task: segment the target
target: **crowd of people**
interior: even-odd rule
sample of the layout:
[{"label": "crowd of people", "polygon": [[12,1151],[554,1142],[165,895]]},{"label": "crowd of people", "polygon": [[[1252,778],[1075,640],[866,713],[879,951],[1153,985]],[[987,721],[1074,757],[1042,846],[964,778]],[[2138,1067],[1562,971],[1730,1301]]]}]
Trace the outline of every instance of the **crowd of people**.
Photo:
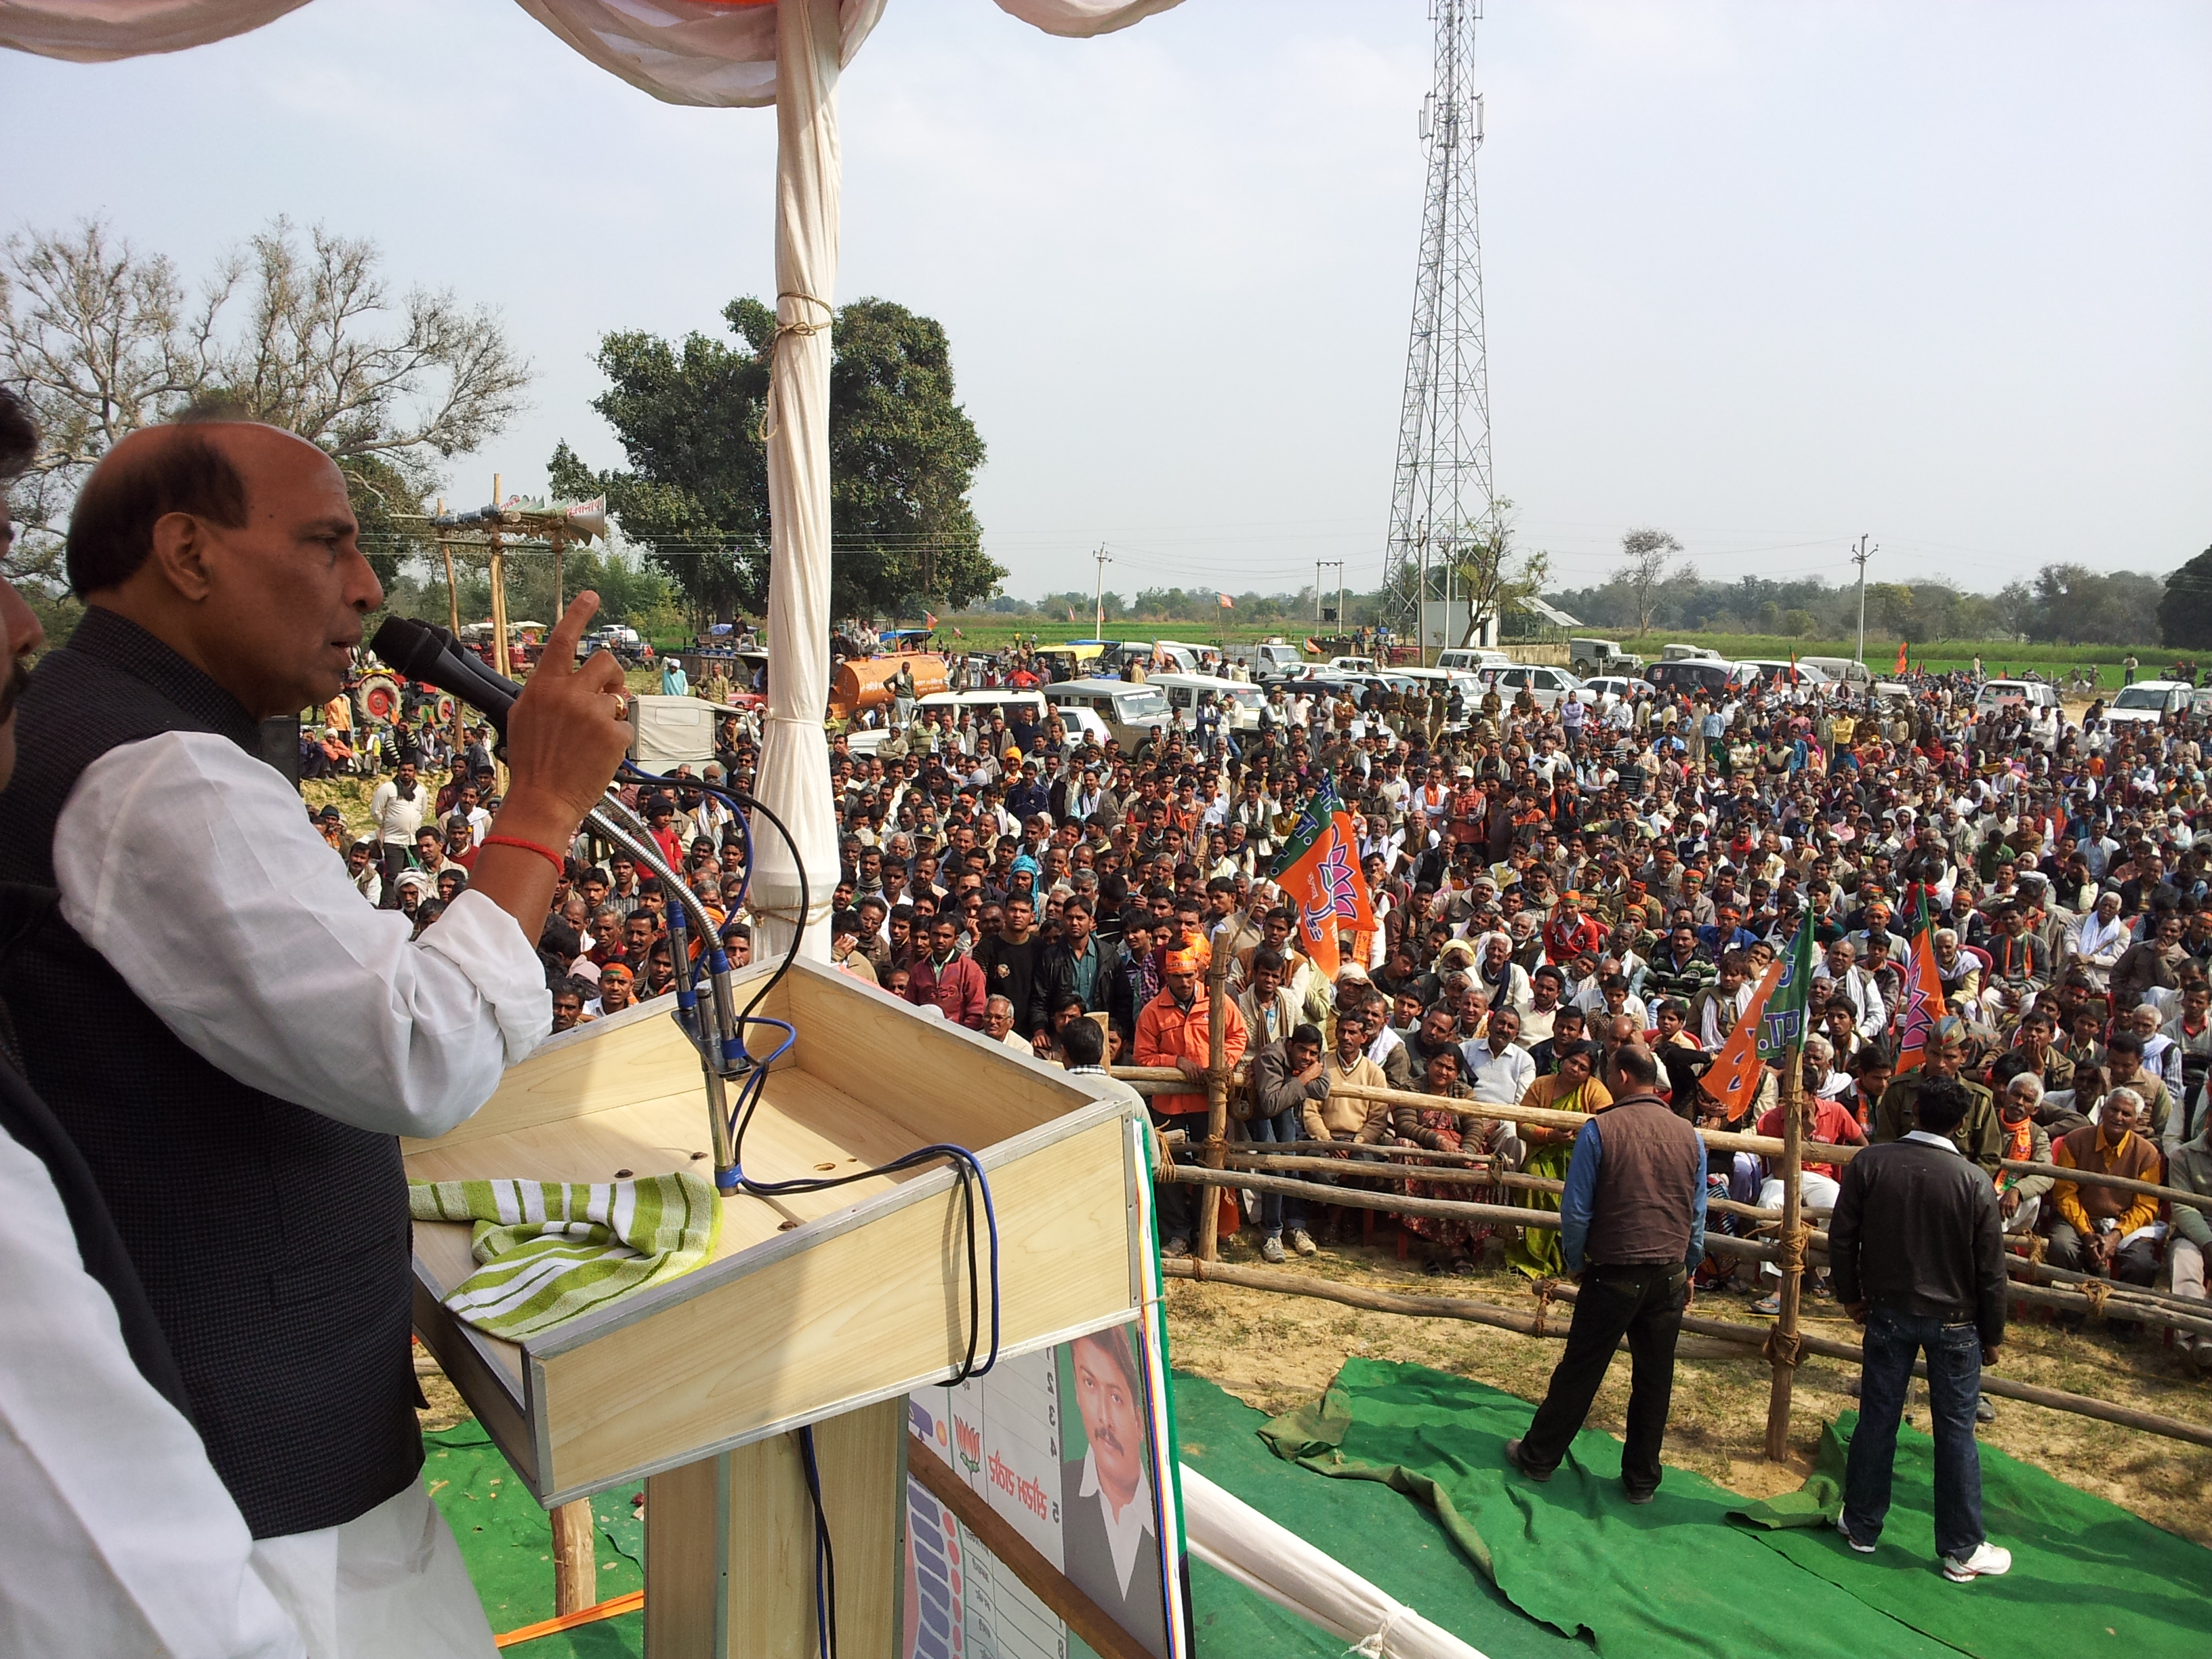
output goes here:
[{"label": "crowd of people", "polygon": [[[1961,1079],[1972,1105],[1953,1137],[1991,1180],[2014,1242],[2056,1267],[2202,1296],[2206,1216],[2110,1188],[2000,1169],[2005,1160],[2101,1170],[2212,1194],[2205,1073],[2212,1057],[2212,808],[2201,718],[2114,725],[2095,702],[2078,715],[1978,706],[1972,674],[1915,677],[1906,702],[1778,683],[1714,697],[1639,687],[1626,700],[1423,699],[1274,685],[1256,732],[1162,727],[1144,760],[984,708],[910,717],[889,754],[831,753],[842,842],[830,925],[840,967],[1022,1052],[1067,1063],[1070,1028],[1091,1022],[1110,1064],[1181,1068],[1192,1085],[1150,1100],[1170,1141],[1203,1139],[1212,955],[1222,950],[1234,1137],[1277,1147],[1333,1143],[1486,1155],[1493,1168],[1565,1179],[1573,1137],[1517,1119],[1515,1109],[1600,1109],[1609,1052],[1646,1044],[1662,1063],[1662,1098],[1698,1126],[1779,1133],[1777,1078],[1733,1117],[1700,1084],[1790,930],[1813,929],[1816,977],[1800,1099],[1808,1139],[1828,1145],[1901,1139],[1925,1077]],[[544,940],[559,1024],[594,1018],[672,983],[664,894],[625,859],[579,842]],[[497,778],[477,733],[437,784],[405,763],[375,788],[371,836],[343,848],[366,896],[431,918],[463,888]],[[1272,870],[1301,810],[1327,779],[1350,805],[1377,927],[1340,938],[1339,970],[1323,974]],[[632,793],[665,853],[716,910],[740,961],[750,956],[740,828],[684,771],[674,787]],[[1925,926],[1942,993],[1921,1066],[1899,1073],[1912,935]],[[1323,1214],[1294,1199],[1252,1194],[1259,1251],[1271,1261],[1327,1243]],[[1472,1272],[1492,1228],[1408,1216],[1432,1273]],[[1772,1208],[1779,1177],[1748,1154],[1711,1154],[1711,1194]],[[750,785],[757,749],[745,725],[727,720],[708,780]],[[1194,1188],[1169,1182],[1158,1196],[1165,1252],[1188,1252],[1196,1228]],[[1500,1248],[1532,1276],[1558,1271],[1556,1233],[1504,1228]],[[1337,1094],[1346,1085],[1425,1092],[1459,1107],[1386,1104]],[[1808,1206],[1832,1206],[1839,1168],[1814,1156],[1804,1166]],[[1469,1196],[1468,1187],[1403,1177],[1411,1195]],[[1727,1264],[1709,1258],[1698,1283],[1729,1286]],[[1717,1212],[1716,1231],[1754,1224]]]}]

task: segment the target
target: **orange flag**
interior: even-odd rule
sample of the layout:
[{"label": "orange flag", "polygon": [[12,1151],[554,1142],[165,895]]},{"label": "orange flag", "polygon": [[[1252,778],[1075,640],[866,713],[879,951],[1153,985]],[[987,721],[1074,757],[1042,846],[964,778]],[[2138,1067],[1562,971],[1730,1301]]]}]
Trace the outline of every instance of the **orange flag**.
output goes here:
[{"label": "orange flag", "polygon": [[1906,641],[1901,639],[1898,647],[1893,671],[1896,674],[1902,675],[1907,671],[1907,655],[1908,648]]},{"label": "orange flag", "polygon": [[1900,1035],[1895,1070],[1899,1075],[1923,1064],[1937,1025],[1947,1013],[1947,1002],[1933,951],[1933,927],[1925,886],[1914,885],[1916,897],[1904,980],[1905,1004],[1899,1024]]},{"label": "orange flag", "polygon": [[1290,839],[1276,861],[1272,876],[1296,907],[1308,954],[1326,977],[1334,980],[1340,964],[1339,926],[1371,932],[1378,925],[1358,860],[1353,823],[1332,781],[1325,781],[1304,809]]},{"label": "orange flag", "polygon": [[1740,1117],[1758,1097],[1763,1059],[1779,1057],[1803,1040],[1810,1000],[1812,930],[1808,921],[1801,921],[1796,935],[1771,963],[1701,1082],[1704,1090],[1722,1105],[1730,1117]]}]

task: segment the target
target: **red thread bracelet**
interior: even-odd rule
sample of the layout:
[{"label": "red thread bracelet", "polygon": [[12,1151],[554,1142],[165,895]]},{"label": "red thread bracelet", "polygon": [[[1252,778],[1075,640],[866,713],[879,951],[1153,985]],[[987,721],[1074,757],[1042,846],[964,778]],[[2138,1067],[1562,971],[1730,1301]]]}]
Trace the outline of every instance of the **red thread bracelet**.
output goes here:
[{"label": "red thread bracelet", "polygon": [[513,836],[494,834],[485,837],[483,846],[506,846],[536,854],[550,862],[558,874],[566,875],[568,868],[567,860],[548,847],[528,840]]}]

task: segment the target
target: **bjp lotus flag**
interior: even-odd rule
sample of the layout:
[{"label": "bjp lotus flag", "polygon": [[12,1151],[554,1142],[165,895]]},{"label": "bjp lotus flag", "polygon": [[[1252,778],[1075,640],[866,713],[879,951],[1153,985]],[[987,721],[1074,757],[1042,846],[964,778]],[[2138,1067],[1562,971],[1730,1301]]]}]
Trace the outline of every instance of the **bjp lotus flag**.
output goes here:
[{"label": "bjp lotus flag", "polygon": [[1899,1075],[1922,1064],[1937,1025],[1947,1013],[1947,1003],[1934,955],[1932,919],[1929,913],[1926,887],[1916,883],[1912,890],[1915,898],[1903,985],[1905,1004],[1899,1024],[1899,1044],[1895,1070]]},{"label": "bjp lotus flag", "polygon": [[1218,606],[1223,609],[1234,609],[1234,602],[1231,597],[1224,592],[1221,592],[1218,594]]},{"label": "bjp lotus flag", "polygon": [[1702,1081],[1703,1087],[1733,1118],[1741,1116],[1758,1097],[1763,1060],[1782,1058],[1805,1039],[1812,976],[1812,928],[1802,919],[1793,939],[1768,969]]},{"label": "bjp lotus flag", "polygon": [[1908,648],[1907,642],[1901,639],[1898,647],[1893,672],[1899,676],[1907,672],[1907,659]]},{"label": "bjp lotus flag", "polygon": [[1358,858],[1356,833],[1350,813],[1329,781],[1325,781],[1301,814],[1270,875],[1298,909],[1300,930],[1310,958],[1333,981],[1340,967],[1339,926],[1372,932],[1377,923]]}]

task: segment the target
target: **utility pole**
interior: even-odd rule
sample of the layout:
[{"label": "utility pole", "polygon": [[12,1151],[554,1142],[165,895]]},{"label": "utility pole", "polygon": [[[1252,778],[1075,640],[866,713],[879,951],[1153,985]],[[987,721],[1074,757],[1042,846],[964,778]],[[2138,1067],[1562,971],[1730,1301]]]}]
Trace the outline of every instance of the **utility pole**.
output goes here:
[{"label": "utility pole", "polygon": [[1094,605],[1094,638],[1103,638],[1103,583],[1104,564],[1112,562],[1103,543],[1093,556],[1097,564],[1096,589]]},{"label": "utility pole", "polygon": [[[1863,532],[1856,551],[1850,555],[1858,567],[1859,611],[1856,660],[1863,665],[1864,660],[1865,621],[1866,567],[1871,554],[1868,545],[1869,536]],[[1871,550],[1878,551],[1878,547]]]},{"label": "utility pole", "polygon": [[1345,616],[1343,607],[1344,586],[1343,581],[1344,561],[1317,561],[1316,595],[1317,627],[1320,620],[1321,601],[1322,591],[1321,572],[1327,568],[1335,568],[1340,571],[1339,603],[1336,611],[1336,626],[1340,634],[1345,626]]}]

